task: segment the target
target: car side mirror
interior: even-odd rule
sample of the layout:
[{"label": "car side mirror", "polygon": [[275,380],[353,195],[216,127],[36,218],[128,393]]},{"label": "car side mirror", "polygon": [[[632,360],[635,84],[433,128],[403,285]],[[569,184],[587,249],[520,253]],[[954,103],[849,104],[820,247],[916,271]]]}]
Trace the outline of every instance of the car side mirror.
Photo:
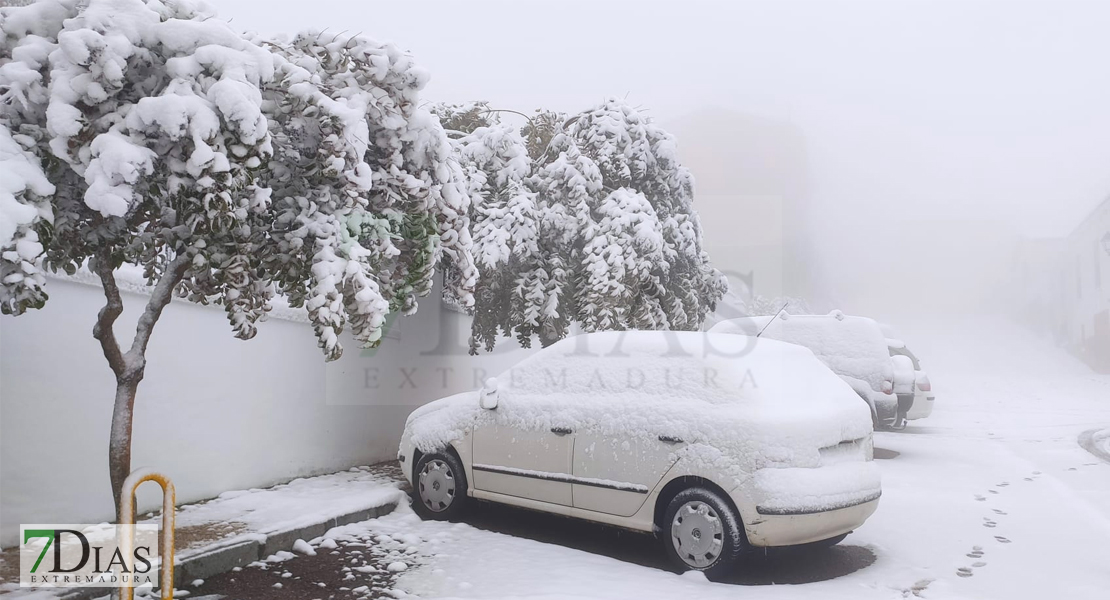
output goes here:
[{"label": "car side mirror", "polygon": [[488,410],[493,410],[497,408],[498,404],[498,382],[496,378],[492,377],[486,380],[479,394],[479,404],[481,408]]}]

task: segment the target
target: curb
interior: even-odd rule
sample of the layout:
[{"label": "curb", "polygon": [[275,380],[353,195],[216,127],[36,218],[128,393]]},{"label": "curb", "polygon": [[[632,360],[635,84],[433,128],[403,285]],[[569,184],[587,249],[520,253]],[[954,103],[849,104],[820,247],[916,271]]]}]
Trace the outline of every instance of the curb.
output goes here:
[{"label": "curb", "polygon": [[[340,515],[318,523],[286,530],[254,534],[254,539],[245,539],[241,536],[229,543],[210,546],[175,558],[174,585],[179,589],[197,579],[203,579],[230,571],[236,567],[242,567],[252,562],[261,561],[280,551],[291,551],[294,544],[298,539],[309,540],[319,537],[332,528],[384,516],[394,511],[401,501],[400,497],[389,503]],[[86,588],[59,595],[66,600],[87,600],[105,596],[108,590],[104,588]]]},{"label": "curb", "polygon": [[1078,440],[1079,445],[1093,455],[1105,462],[1110,463],[1110,453],[1100,447],[1096,440],[1096,435],[1100,439],[1104,437],[1110,437],[1110,428],[1096,428],[1084,432],[1079,435]]}]

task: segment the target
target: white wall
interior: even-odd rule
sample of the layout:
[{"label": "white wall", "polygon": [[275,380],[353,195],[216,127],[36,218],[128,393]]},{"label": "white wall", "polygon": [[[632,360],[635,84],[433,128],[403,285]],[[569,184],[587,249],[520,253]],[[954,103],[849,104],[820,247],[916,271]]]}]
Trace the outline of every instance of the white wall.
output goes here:
[{"label": "white wall", "polygon": [[[165,311],[149,344],[146,377],[139,387],[135,415],[132,465],[162,468],[175,482],[179,502],[197,501],[231,489],[265,486],[295,478],[394,458],[403,421],[415,406],[439,397],[473,388],[484,372],[495,375],[525,353],[507,339],[496,354],[471,357],[465,353],[468,318],[440,307],[437,289],[412,317],[397,317],[380,349],[361,352],[348,337],[344,358],[325,365],[309,324],[274,318],[261,325],[257,338],[246,342],[234,339],[221,309],[175,300]],[[99,288],[75,282],[51,279],[47,307],[18,317],[0,317],[0,546],[15,544],[20,523],[78,523],[108,521],[114,519],[106,460],[114,381],[91,330],[104,296]],[[127,292],[124,313],[115,329],[122,343],[129,343],[145,295]],[[158,491],[143,488],[141,508],[160,503]]]},{"label": "white wall", "polygon": [[1103,245],[1103,237],[1110,234],[1110,200],[1106,200],[1094,210],[1066,240],[1061,262],[1064,308],[1067,323],[1068,345],[1099,370],[1110,369],[1110,251]]}]

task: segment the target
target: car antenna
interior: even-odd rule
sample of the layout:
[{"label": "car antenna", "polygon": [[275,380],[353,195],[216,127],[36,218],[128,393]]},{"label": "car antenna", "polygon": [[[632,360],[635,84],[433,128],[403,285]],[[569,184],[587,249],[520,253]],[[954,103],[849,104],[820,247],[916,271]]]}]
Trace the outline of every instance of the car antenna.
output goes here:
[{"label": "car antenna", "polygon": [[780,308],[778,312],[769,320],[755,337],[759,338],[762,334],[769,326],[787,307],[789,303],[787,302]]}]

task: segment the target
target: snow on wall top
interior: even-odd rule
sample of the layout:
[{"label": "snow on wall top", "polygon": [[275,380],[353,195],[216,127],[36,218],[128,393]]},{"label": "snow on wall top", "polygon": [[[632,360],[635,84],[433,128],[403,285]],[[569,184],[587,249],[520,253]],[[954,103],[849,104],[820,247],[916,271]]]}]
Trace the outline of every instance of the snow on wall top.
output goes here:
[{"label": "snow on wall top", "polygon": [[811,350],[816,357],[839,375],[866,381],[875,392],[881,390],[884,381],[893,381],[893,370],[885,337],[876,322],[868,318],[833,313],[829,315],[795,315],[783,314],[773,319],[769,316],[747,317],[722,321],[711,328],[710,332],[754,336],[763,331],[760,339],[769,338],[803,346]]},{"label": "snow on wall top", "polygon": [[700,332],[596,332],[567,338],[529,357],[497,378],[498,407],[494,410],[481,410],[475,392],[461,394],[425,405],[411,415],[405,433],[425,453],[459,441],[466,429],[492,424],[528,430],[546,430],[555,425],[605,436],[655,439],[661,435],[676,436],[689,443],[677,451],[680,457],[731,472],[737,480],[765,466],[818,466],[819,448],[867,436],[871,431],[870,412],[848,385],[801,347],[770,340]]},{"label": "snow on wall top", "polygon": [[[147,296],[151,295],[152,287],[148,284],[141,266],[125,263],[115,271],[115,278],[118,286],[122,291]],[[309,323],[308,313],[306,309],[292,307],[286,297],[279,294],[270,299],[270,308],[264,319],[276,319],[301,323]],[[98,276],[88,270],[87,266],[83,266],[71,275],[61,272],[46,272],[47,276],[53,279],[83,284],[99,288],[102,284]],[[222,310],[222,306],[211,304],[204,305],[193,303],[194,306],[201,306],[218,310]]]}]

